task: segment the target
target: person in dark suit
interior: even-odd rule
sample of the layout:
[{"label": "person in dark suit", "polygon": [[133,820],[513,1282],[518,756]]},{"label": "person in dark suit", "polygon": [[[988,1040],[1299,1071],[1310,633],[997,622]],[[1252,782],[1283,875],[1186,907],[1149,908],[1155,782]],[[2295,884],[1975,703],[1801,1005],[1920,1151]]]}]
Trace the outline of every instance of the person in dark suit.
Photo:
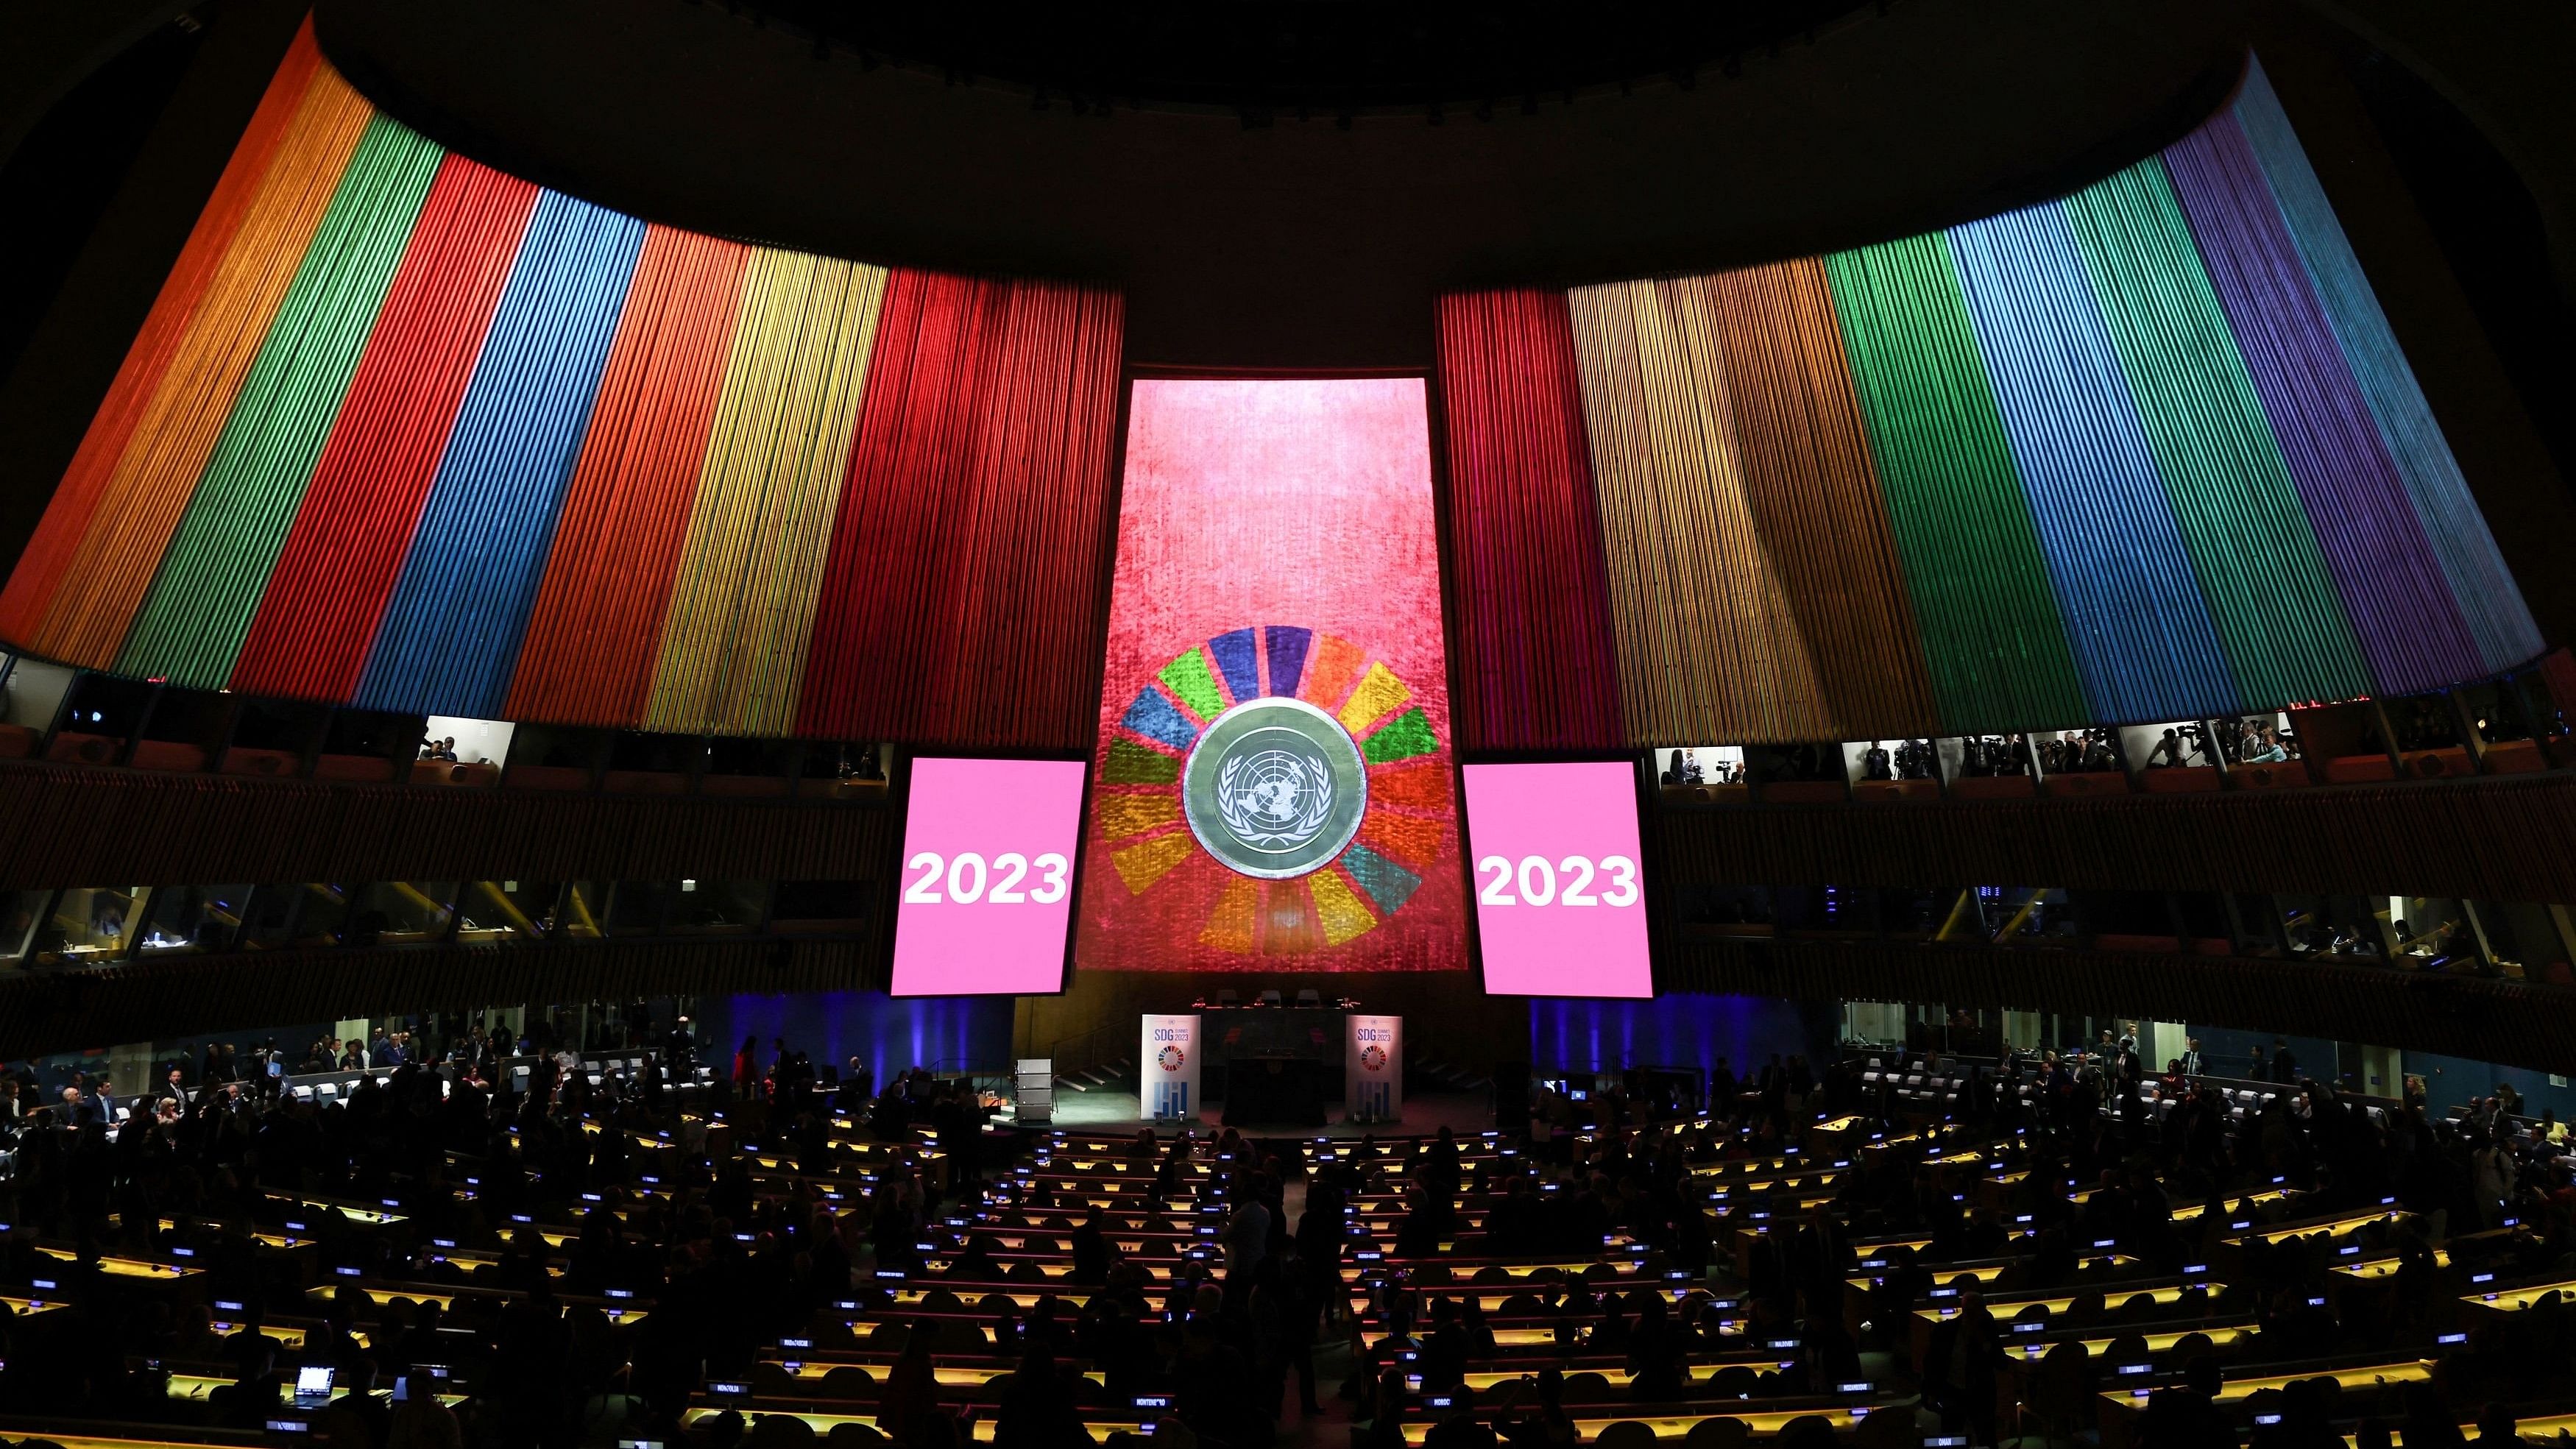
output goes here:
[{"label": "person in dark suit", "polygon": [[2297,1059],[2282,1037],[2275,1037],[2273,1057],[2273,1080],[2284,1083],[2297,1081]]},{"label": "person in dark suit", "polygon": [[2186,1051],[2179,1060],[2182,1075],[2187,1079],[2197,1079],[2204,1073],[2204,1060],[2196,1037],[2186,1037]]}]

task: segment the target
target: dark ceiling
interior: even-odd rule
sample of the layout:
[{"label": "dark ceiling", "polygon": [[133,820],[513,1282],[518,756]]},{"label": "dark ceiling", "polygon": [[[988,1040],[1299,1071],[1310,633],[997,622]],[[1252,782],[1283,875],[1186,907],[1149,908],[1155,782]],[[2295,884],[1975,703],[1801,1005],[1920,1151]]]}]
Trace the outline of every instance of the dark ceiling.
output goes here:
[{"label": "dark ceiling", "polygon": [[1746,56],[1813,33],[1876,0],[1601,0],[1574,6],[1554,0],[1265,0],[1213,5],[1203,0],[1098,0],[1084,5],[1011,0],[945,5],[889,5],[877,0],[721,0],[727,10],[798,35],[821,60],[838,51],[861,61],[925,66],[948,78],[998,80],[1082,112],[1093,105],[1188,106],[1233,113],[1247,128],[1292,118],[1458,105],[1472,111],[1517,103],[1534,113],[1542,96],[1663,76],[1687,87],[1704,71],[1735,75]]},{"label": "dark ceiling", "polygon": [[[1632,78],[1444,102],[1438,123],[1388,90],[1350,120],[1329,109],[1211,104],[1228,80],[1103,106],[1035,92],[1042,75],[954,84],[956,64],[813,43],[811,28],[688,0],[320,0],[316,24],[325,49],[378,103],[458,150],[652,220],[886,262],[1100,279],[1128,290],[1131,359],[1150,365],[1302,370],[1426,366],[1433,294],[1447,287],[1518,282],[1561,284],[1752,262],[1904,234],[2070,189],[2152,150],[2214,110],[2235,82],[2243,49],[2233,7],[2213,0],[1897,0],[1886,6],[1780,9],[1819,26],[1695,71],[1683,60]],[[1724,50],[1700,34],[1675,57]]]}]

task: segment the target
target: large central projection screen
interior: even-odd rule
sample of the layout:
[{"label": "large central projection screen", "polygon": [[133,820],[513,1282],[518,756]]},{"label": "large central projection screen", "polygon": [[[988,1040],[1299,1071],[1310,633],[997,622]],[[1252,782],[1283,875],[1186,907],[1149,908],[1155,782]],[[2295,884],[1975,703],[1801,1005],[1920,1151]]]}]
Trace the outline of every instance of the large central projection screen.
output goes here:
[{"label": "large central projection screen", "polygon": [[1084,881],[1076,960],[1083,969],[1234,971],[1462,970],[1466,968],[1425,383],[1419,379],[1143,381],[1132,392],[1089,843],[1095,865]]}]

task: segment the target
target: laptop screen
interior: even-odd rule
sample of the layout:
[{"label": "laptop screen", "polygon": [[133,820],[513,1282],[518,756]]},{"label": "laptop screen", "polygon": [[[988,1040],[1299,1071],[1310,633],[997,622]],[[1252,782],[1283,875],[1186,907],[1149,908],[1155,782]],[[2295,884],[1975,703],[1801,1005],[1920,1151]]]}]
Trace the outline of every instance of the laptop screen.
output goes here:
[{"label": "laptop screen", "polygon": [[295,1392],[297,1400],[318,1399],[327,1399],[331,1393],[334,1376],[333,1368],[326,1365],[306,1365],[299,1368]]}]

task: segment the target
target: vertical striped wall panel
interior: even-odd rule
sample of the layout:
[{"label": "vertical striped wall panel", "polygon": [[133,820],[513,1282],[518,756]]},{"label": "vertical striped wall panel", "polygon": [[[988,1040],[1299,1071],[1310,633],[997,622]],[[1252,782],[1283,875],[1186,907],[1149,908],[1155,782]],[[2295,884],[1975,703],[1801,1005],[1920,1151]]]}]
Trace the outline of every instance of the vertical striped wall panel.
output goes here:
[{"label": "vertical striped wall panel", "polygon": [[1831,256],[1825,260],[1871,448],[1911,590],[1940,717],[1963,729],[1994,729],[2090,718],[1995,398],[1944,235],[1934,233]]},{"label": "vertical striped wall panel", "polygon": [[882,268],[774,251],[753,259],[744,283],[741,319],[675,581],[645,722],[648,728],[680,732],[787,734],[822,562],[833,521],[885,279]]},{"label": "vertical striped wall panel", "polygon": [[959,735],[1026,748],[1087,749],[1095,734],[1100,640],[1097,605],[1106,580],[1109,460],[1121,308],[1115,296],[1061,287],[900,271],[887,288],[827,559],[797,719],[799,733],[845,737],[930,738]]},{"label": "vertical striped wall panel", "polygon": [[505,711],[507,716],[600,725],[626,724],[641,719],[652,685],[669,603],[718,404],[728,373],[744,275],[754,251],[738,244],[656,226],[645,242],[542,583]]},{"label": "vertical striped wall panel", "polygon": [[1440,404],[1448,429],[1449,588],[1457,690],[1452,703],[1458,738],[1467,749],[1608,749],[1625,743],[1619,715],[1618,675],[1597,507],[1567,301],[1560,293],[1525,290],[1449,295],[1440,300]]},{"label": "vertical striped wall panel", "polygon": [[2262,167],[2315,291],[2443,568],[2451,592],[2477,638],[2486,670],[2504,670],[2542,653],[2543,642],[2394,334],[2260,65],[2251,66],[2233,114]]},{"label": "vertical striped wall panel", "polygon": [[1795,618],[1815,660],[1832,731],[1837,737],[1929,733],[1935,723],[1921,645],[1859,413],[1823,265],[1814,258],[1721,274],[1716,279],[1717,316],[1748,498],[1756,522],[1781,572]]},{"label": "vertical striped wall panel", "polygon": [[[954,695],[964,706],[957,723],[976,737],[1068,742],[1089,750],[1096,736],[1097,678],[1104,645],[1089,605],[1107,598],[1114,518],[1110,507],[1122,305],[1113,295],[1058,286],[1015,283],[1005,289],[995,347],[988,355],[990,403],[977,434],[974,470],[986,482],[975,574],[948,594],[962,609],[945,667],[976,671]],[[1079,705],[1093,712],[1076,732],[1039,733],[1040,723]]]},{"label": "vertical striped wall panel", "polygon": [[1569,295],[1620,664],[1622,715],[1633,739],[1824,738],[1832,731],[1828,705],[1778,564],[1760,529],[1744,479],[1709,278],[1579,288]]},{"label": "vertical striped wall panel", "polygon": [[491,171],[380,116],[319,58],[308,32],[284,60],[26,552],[0,594],[0,647],[184,683],[414,712],[760,735],[811,729],[936,746],[1082,749],[1093,736],[1123,320],[1120,298],[1100,289],[894,270],[653,226]]},{"label": "vertical striped wall panel", "polygon": [[2200,591],[2198,580],[2061,210],[2046,205],[1953,229],[1949,238],[2086,688],[2097,716],[2116,719],[2190,718],[2241,707]]},{"label": "vertical striped wall panel", "polygon": [[2485,672],[2481,658],[2342,352],[2337,346],[2260,168],[2235,118],[2223,114],[2165,153],[2166,166],[2269,424],[2380,692],[2409,693]]},{"label": "vertical striped wall panel", "polygon": [[536,207],[357,693],[356,703],[372,709],[429,712],[443,707],[477,717],[497,714],[605,360],[643,232],[640,222],[549,192]]},{"label": "vertical striped wall panel", "polygon": [[2340,611],[2324,561],[2188,233],[2160,160],[2128,169],[2067,199],[2065,211],[2226,652],[2248,700],[2272,702],[2352,697],[2372,689],[2351,625]]},{"label": "vertical striped wall panel", "polygon": [[[2060,200],[1820,259],[1570,291],[1570,336],[1558,337],[1543,292],[1444,297],[1438,317],[1460,656],[1492,675],[1462,684],[1462,701],[1532,699],[1581,662],[1504,649],[1558,557],[1585,547],[1563,520],[1568,472],[1544,440],[1567,414],[1545,379],[1572,353],[1609,600],[1622,730],[1629,743],[1763,742],[2167,720],[2464,682],[2528,662],[2543,644],[2295,138],[2257,67],[2234,106],[2173,147]],[[1475,728],[1469,749],[1529,748],[1541,732]]]},{"label": "vertical striped wall panel", "polygon": [[450,156],[432,186],[372,337],[231,674],[231,689],[327,701],[346,698],[354,690],[468,385],[484,338],[537,199],[537,187]]},{"label": "vertical striped wall panel", "polygon": [[373,112],[334,72],[317,69],[261,186],[151,396],[138,411],[133,430],[36,631],[22,643],[61,661],[105,669],[114,662],[138,607],[327,208]]},{"label": "vertical striped wall panel", "polygon": [[191,324],[248,217],[320,65],[308,17],[263,96],[189,236],[15,570],[0,590],[0,638],[31,641],[40,636],[46,607],[94,519],[102,497],[181,346],[191,337]]},{"label": "vertical striped wall panel", "polygon": [[379,116],[363,137],[251,369],[129,634],[117,668],[204,689],[226,681],[341,406],[438,166],[438,151],[409,129]]}]

